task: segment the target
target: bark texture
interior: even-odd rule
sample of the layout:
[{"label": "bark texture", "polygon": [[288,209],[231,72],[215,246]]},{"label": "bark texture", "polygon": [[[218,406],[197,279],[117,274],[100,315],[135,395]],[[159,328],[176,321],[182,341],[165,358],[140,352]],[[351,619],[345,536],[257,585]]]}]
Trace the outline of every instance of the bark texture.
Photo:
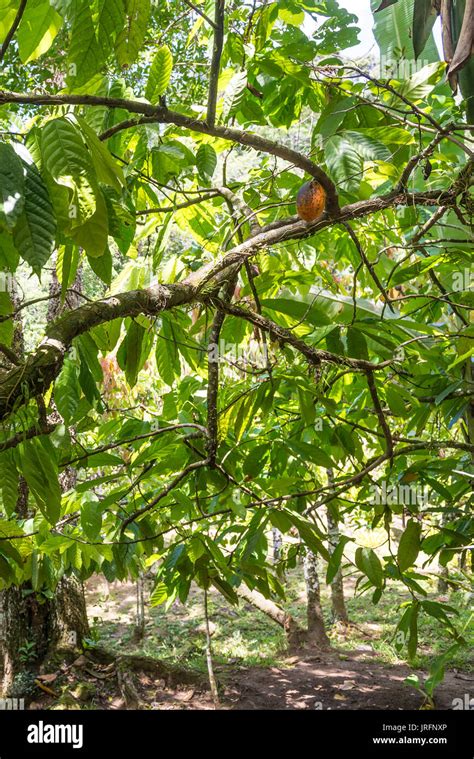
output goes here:
[{"label": "bark texture", "polygon": [[320,595],[320,584],[318,570],[318,563],[317,556],[306,548],[304,556],[303,564],[307,598],[307,642],[316,647],[323,649],[329,648],[329,640],[326,633]]},{"label": "bark texture", "polygon": [[[3,668],[2,691],[5,697],[11,694],[22,696],[17,691],[18,678],[24,673],[35,673],[50,653],[57,647],[78,647],[89,631],[86,608],[82,583],[74,576],[60,578],[53,599],[33,590],[30,583],[25,583],[18,587],[12,586],[3,592],[0,599],[0,644]],[[59,300],[60,287],[57,278],[53,276],[50,289],[51,300],[48,311],[48,321],[57,318],[65,309],[78,306],[77,296],[70,296],[62,307]],[[20,478],[17,511],[24,518],[29,517],[28,490],[25,481]],[[21,319],[16,319],[13,347],[19,357],[25,354]],[[60,476],[61,487],[64,491],[74,486],[76,477],[74,469],[68,468]],[[13,286],[12,301],[16,305],[16,290]],[[79,277],[75,288],[81,288]],[[61,421],[58,414],[58,419],[49,421]]]},{"label": "bark texture", "polygon": [[292,616],[286,612],[272,600],[265,598],[262,594],[255,590],[249,590],[246,586],[242,585],[236,588],[237,595],[261,611],[284,629],[287,637],[288,643],[291,647],[296,647],[302,644],[304,636],[304,630],[302,630]]}]

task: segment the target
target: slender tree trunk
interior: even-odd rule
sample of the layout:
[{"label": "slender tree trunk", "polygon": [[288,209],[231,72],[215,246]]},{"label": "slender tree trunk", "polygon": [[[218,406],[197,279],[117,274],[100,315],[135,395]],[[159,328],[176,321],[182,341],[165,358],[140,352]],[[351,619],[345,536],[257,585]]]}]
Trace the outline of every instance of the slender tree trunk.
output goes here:
[{"label": "slender tree trunk", "polygon": [[[331,583],[332,621],[347,626],[349,622],[345,601],[344,592],[343,577],[341,569],[339,567]],[[327,518],[329,545],[329,551],[331,555],[336,548],[340,540],[340,533],[338,523],[331,510],[331,503],[327,508]],[[328,483],[332,487],[333,483],[333,472],[327,469]]]},{"label": "slender tree trunk", "polygon": [[[438,564],[438,580],[437,587],[438,593],[442,594],[446,594],[448,590],[448,585],[447,580],[449,577],[449,572],[447,567],[440,564]],[[447,511],[443,511],[441,517],[440,523],[441,527],[445,526],[448,522],[449,518],[446,512]]]},{"label": "slender tree trunk", "polygon": [[211,633],[209,621],[208,590],[204,590],[204,612],[206,636],[206,658],[210,688],[213,701],[215,708],[219,708],[220,704],[217,682],[214,671],[212,655],[212,648]]},{"label": "slender tree trunk", "polygon": [[[349,620],[345,602],[342,570],[339,567],[331,583],[332,620],[335,623],[339,623],[348,626]],[[329,544],[329,550],[331,555],[339,543],[340,535],[338,524],[331,513],[330,507],[327,508],[327,517]]]},{"label": "slender tree trunk", "polygon": [[282,535],[279,529],[275,527],[272,528],[273,554],[273,563],[276,564],[280,561],[281,557],[282,543]]},{"label": "slender tree trunk", "polygon": [[[466,413],[466,418],[467,436],[469,444],[474,444],[474,398],[471,397]],[[466,381],[469,383],[469,387],[472,387],[474,382],[474,369],[472,359],[469,359],[466,365],[465,374]],[[469,549],[471,558],[470,563],[470,567],[471,571],[474,571],[474,549]],[[471,463],[474,469],[474,453],[471,453]],[[474,487],[474,475],[471,481],[471,487]],[[466,510],[469,514],[469,505],[466,503]],[[465,557],[465,552],[461,555]],[[466,563],[464,560],[464,567]]]},{"label": "slender tree trunk", "polygon": [[312,645],[322,649],[327,649],[330,645],[326,632],[325,627],[320,595],[320,585],[318,571],[318,563],[317,556],[306,548],[303,559],[304,577],[306,586],[307,602],[307,641]]},{"label": "slender tree trunk", "polygon": [[136,642],[142,641],[145,635],[145,608],[144,593],[145,581],[143,573],[141,571],[136,583],[136,617],[134,633],[134,638]]}]

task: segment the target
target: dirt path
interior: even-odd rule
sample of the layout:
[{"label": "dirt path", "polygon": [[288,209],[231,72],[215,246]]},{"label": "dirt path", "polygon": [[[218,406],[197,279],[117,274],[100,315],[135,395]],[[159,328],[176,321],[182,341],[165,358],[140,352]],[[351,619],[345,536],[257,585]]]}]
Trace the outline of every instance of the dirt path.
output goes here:
[{"label": "dirt path", "polygon": [[[231,709],[380,709],[419,709],[422,702],[422,696],[415,689],[404,684],[404,678],[413,671],[404,666],[386,667],[369,660],[365,651],[359,659],[356,652],[342,660],[335,654],[323,659],[315,656],[302,657],[288,667],[280,668],[250,668],[237,673],[228,673],[226,700]],[[437,709],[452,709],[454,698],[464,699],[465,694],[474,692],[474,677],[448,671],[444,682],[437,692],[435,701]]]}]

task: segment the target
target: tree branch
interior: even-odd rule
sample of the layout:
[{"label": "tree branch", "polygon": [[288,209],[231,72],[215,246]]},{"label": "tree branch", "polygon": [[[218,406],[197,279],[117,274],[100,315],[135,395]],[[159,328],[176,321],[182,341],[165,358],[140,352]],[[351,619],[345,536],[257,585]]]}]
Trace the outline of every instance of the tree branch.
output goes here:
[{"label": "tree branch", "polygon": [[169,494],[182,480],[186,478],[189,473],[210,464],[209,459],[207,458],[202,460],[191,463],[175,477],[159,493],[153,500],[134,512],[123,521],[120,530],[120,534],[123,535],[127,527],[139,517],[155,508],[161,500]]},{"label": "tree branch", "polygon": [[366,374],[368,386],[374,406],[374,408],[386,441],[386,451],[387,455],[391,460],[393,457],[393,441],[391,431],[384,414],[380,401],[374,378],[373,371],[368,371]]},{"label": "tree branch", "polygon": [[10,92],[0,90],[0,105],[10,103],[30,105],[50,105],[54,106],[79,105],[94,107],[120,108],[141,115],[140,119],[128,119],[113,127],[100,135],[101,140],[107,139],[119,131],[147,123],[163,123],[172,124],[196,132],[214,136],[250,147],[277,156],[301,169],[320,182],[327,194],[327,211],[332,215],[338,212],[339,206],[336,187],[327,174],[306,156],[286,146],[250,132],[220,125],[210,126],[207,122],[173,111],[162,105],[158,106],[141,101],[90,95],[66,94],[55,95],[35,93],[31,94]]},{"label": "tree branch", "polygon": [[10,29],[0,49],[0,62],[3,60],[7,51],[11,41],[19,25],[25,10],[27,2],[27,0],[21,0],[16,16]]},{"label": "tree branch", "polygon": [[300,352],[313,365],[318,365],[322,362],[348,367],[355,371],[378,371],[392,364],[392,359],[384,361],[379,364],[375,364],[365,360],[346,357],[337,355],[324,350],[312,348],[287,329],[276,324],[266,317],[246,309],[231,304],[227,304],[217,298],[212,297],[211,302],[229,314],[246,320],[268,333],[274,340],[290,345]]},{"label": "tree branch", "polygon": [[218,83],[220,71],[220,67],[224,38],[225,0],[215,0],[214,33],[213,49],[209,82],[209,86],[207,110],[207,124],[212,128],[215,123],[217,97],[218,93]]}]

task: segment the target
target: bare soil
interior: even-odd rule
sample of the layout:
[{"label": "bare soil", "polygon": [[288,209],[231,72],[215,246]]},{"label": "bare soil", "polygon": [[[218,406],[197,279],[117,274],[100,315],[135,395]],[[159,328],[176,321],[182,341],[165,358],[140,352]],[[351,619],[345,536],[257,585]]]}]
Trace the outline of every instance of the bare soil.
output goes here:
[{"label": "bare soil", "polygon": [[[242,666],[233,660],[215,667],[220,689],[220,708],[232,710],[365,710],[421,709],[424,702],[423,695],[403,681],[414,670],[401,663],[389,665],[380,662],[369,644],[350,651],[338,650],[336,641],[330,652],[319,653],[315,650],[301,650],[281,658],[276,666]],[[160,710],[207,710],[215,708],[209,692],[206,675],[194,670],[188,678],[188,663],[177,660],[171,673],[159,658],[148,658],[136,656],[120,644],[110,658],[104,660],[93,647],[66,665],[63,661],[47,671],[30,708],[77,709],[87,708],[121,710],[134,708]],[[118,624],[110,640],[122,639],[133,620],[135,601],[134,586],[126,583],[103,587],[95,578],[88,586],[89,614],[104,621],[111,620]],[[465,694],[474,693],[474,674],[449,670],[435,694],[435,708],[443,710],[453,709],[453,699],[464,699]]]}]

